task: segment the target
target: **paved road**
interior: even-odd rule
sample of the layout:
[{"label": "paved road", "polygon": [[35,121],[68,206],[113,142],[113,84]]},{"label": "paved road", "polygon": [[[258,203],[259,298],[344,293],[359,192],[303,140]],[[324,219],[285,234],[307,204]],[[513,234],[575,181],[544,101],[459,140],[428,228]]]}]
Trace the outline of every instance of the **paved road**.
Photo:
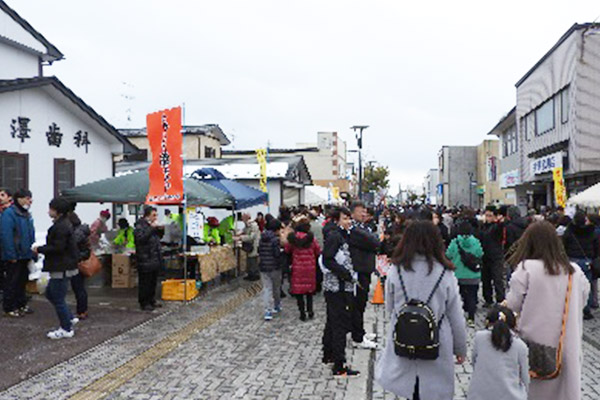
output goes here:
[{"label": "paved road", "polygon": [[[372,380],[371,372],[376,353],[371,351],[347,349],[351,363],[363,373],[360,378],[349,380],[332,379],[330,369],[321,364],[321,337],[324,321],[324,304],[322,296],[317,296],[315,304],[316,319],[307,323],[299,321],[294,301],[288,297],[284,302],[284,312],[271,322],[262,321],[261,301],[254,287],[245,283],[235,282],[215,290],[192,304],[172,311],[104,343],[97,347],[22,383],[0,394],[1,399],[37,399],[41,398],[64,399],[245,399],[337,399],[341,400],[394,399],[393,395],[384,392]],[[600,399],[600,386],[596,371],[600,368],[600,348],[587,342],[585,346],[584,387],[585,399]],[[382,333],[385,327],[384,308],[368,305],[367,325]],[[470,364],[456,369],[457,392],[455,399],[464,399],[471,369]],[[600,330],[600,322],[586,323],[586,335],[596,339]]]}]

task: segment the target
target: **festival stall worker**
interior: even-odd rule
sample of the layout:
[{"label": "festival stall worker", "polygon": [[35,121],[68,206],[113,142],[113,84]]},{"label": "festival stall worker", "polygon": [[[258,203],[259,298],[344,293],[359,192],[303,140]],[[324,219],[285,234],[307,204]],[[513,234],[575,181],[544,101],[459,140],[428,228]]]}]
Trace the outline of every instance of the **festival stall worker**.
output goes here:
[{"label": "festival stall worker", "polygon": [[217,218],[213,217],[208,217],[207,222],[204,226],[204,242],[206,243],[220,245],[221,243],[221,238],[219,230],[219,222]]},{"label": "festival stall worker", "polygon": [[91,246],[94,251],[98,249],[101,235],[108,231],[107,222],[111,216],[110,211],[107,209],[100,212],[99,218],[94,221],[90,227],[91,234],[90,235],[90,242]]},{"label": "festival stall worker", "polygon": [[19,317],[33,312],[27,305],[27,299],[25,289],[28,278],[28,262],[36,257],[30,249],[35,241],[35,232],[33,219],[29,210],[32,203],[32,194],[29,190],[21,189],[14,193],[14,204],[1,213],[0,236],[1,259],[5,266],[5,284],[3,298],[3,306],[6,317]]},{"label": "festival stall worker", "polygon": [[49,215],[54,224],[49,228],[46,241],[46,245],[32,248],[34,253],[44,254],[44,271],[50,273],[50,279],[46,291],[46,297],[54,307],[60,322],[60,327],[56,330],[49,332],[46,337],[53,339],[72,338],[74,334],[73,325],[73,316],[65,300],[69,282],[72,277],[78,274],[78,267],[79,253],[73,231],[73,227],[68,215],[72,205],[63,198],[55,198],[49,204]]},{"label": "festival stall worker", "polygon": [[123,246],[128,249],[135,249],[135,244],[134,229],[129,224],[126,218],[120,218],[118,221],[119,231],[118,229],[117,235],[113,241],[114,244],[118,246]]},{"label": "festival stall worker", "polygon": [[134,232],[137,264],[139,277],[138,298],[141,309],[145,311],[152,311],[156,308],[162,306],[156,302],[155,295],[159,271],[163,267],[164,263],[161,250],[161,237],[164,233],[164,228],[158,224],[158,213],[155,207],[148,206],[144,208],[143,218],[137,221],[135,227]]},{"label": "festival stall worker", "polygon": [[227,244],[233,244],[234,240],[233,239],[233,234],[235,230],[235,220],[233,215],[231,215],[221,220],[219,227],[219,233],[222,240],[222,243]]}]

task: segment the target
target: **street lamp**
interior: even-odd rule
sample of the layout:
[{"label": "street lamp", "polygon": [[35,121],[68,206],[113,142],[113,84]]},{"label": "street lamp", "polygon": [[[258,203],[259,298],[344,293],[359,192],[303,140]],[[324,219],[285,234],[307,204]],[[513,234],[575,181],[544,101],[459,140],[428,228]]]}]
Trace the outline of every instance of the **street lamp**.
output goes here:
[{"label": "street lamp", "polygon": [[362,159],[361,155],[362,145],[362,140],[363,130],[368,128],[370,126],[364,125],[355,125],[350,128],[354,131],[358,146],[358,151],[359,165],[358,167],[359,171],[358,194],[359,200],[363,201],[362,200],[363,196],[362,195]]}]

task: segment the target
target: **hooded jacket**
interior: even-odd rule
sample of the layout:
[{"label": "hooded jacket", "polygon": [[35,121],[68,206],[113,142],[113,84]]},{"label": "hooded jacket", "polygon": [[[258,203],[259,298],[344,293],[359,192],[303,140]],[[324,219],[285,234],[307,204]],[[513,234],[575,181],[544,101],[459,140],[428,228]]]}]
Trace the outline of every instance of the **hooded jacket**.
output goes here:
[{"label": "hooded jacket", "polygon": [[518,217],[508,221],[505,228],[506,232],[505,246],[504,248],[506,253],[510,250],[514,243],[518,241],[521,237],[528,226],[528,221],[524,218]]},{"label": "hooded jacket", "polygon": [[598,237],[595,232],[595,227],[592,225],[587,225],[581,226],[573,224],[570,224],[565,231],[563,237],[563,241],[566,253],[569,258],[588,259],[593,259],[598,257],[599,247]]},{"label": "hooded jacket", "polygon": [[35,258],[31,248],[35,240],[35,231],[32,217],[30,213],[17,205],[16,203],[2,212],[0,223],[1,258],[3,261],[16,260],[29,260]]},{"label": "hooded jacket", "polygon": [[311,232],[307,233],[297,231],[288,235],[288,242],[285,247],[286,253],[290,254],[292,258],[291,269],[291,294],[299,295],[304,294],[312,294],[316,292],[317,265],[316,261],[321,252],[321,248]]},{"label": "hooded jacket", "polygon": [[483,257],[483,251],[479,240],[474,235],[458,235],[450,244],[446,252],[446,256],[452,261],[456,268],[455,275],[460,284],[478,284],[481,277],[481,272],[477,272],[473,271],[463,264],[459,249],[459,244],[462,250],[479,258]]},{"label": "hooded jacket", "polygon": [[260,272],[272,272],[281,269],[281,247],[279,238],[277,234],[270,230],[266,230],[261,234],[258,246],[259,264],[259,268]]}]

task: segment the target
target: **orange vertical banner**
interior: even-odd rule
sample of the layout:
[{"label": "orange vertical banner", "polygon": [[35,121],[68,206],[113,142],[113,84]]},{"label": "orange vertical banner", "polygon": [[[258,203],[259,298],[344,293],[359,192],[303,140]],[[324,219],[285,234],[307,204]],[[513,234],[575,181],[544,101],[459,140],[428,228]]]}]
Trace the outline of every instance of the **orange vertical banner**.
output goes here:
[{"label": "orange vertical banner", "polygon": [[146,202],[153,204],[177,204],[182,203],[184,198],[183,183],[183,170],[182,147],[183,140],[181,131],[182,119],[181,106],[167,110],[163,110],[147,115],[147,129],[148,139],[152,156],[152,162],[148,169],[150,181],[150,186]]}]

